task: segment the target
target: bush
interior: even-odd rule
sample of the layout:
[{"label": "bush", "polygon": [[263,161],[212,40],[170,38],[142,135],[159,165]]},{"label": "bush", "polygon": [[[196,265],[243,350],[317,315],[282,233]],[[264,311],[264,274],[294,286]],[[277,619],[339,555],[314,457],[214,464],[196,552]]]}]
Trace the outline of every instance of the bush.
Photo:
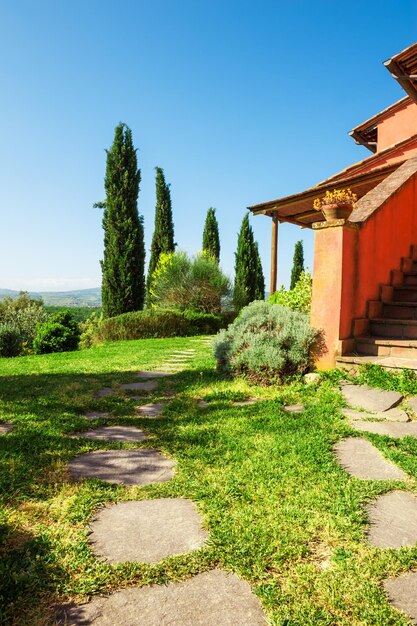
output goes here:
[{"label": "bush", "polygon": [[303,271],[300,276],[300,278],[293,289],[287,291],[283,286],[269,297],[269,302],[292,308],[290,309],[301,311],[306,313],[310,312],[312,295],[312,279],[309,272]]},{"label": "bush", "polygon": [[222,272],[216,260],[205,253],[189,258],[185,252],[177,252],[168,254],[162,254],[152,278],[149,304],[155,307],[172,308],[183,311],[187,309],[212,314],[220,314],[223,300],[230,295],[230,281]]},{"label": "bush", "polygon": [[8,322],[0,324],[0,357],[13,357],[17,356],[21,353],[23,341],[19,328],[11,323]]},{"label": "bush", "polygon": [[80,332],[80,337],[79,348],[82,349],[90,348],[98,342],[98,340],[100,329],[103,319],[102,314],[98,315],[96,313],[92,313],[90,316],[79,324]]},{"label": "bush", "polygon": [[216,334],[224,325],[222,316],[190,310],[186,310],[183,314],[184,318],[189,322],[187,334],[191,335],[212,334]]},{"label": "bush", "polygon": [[177,336],[186,336],[188,333],[189,323],[185,318],[181,312],[175,310],[159,309],[148,310],[126,313],[112,318],[108,318],[103,321],[99,330],[99,338],[106,341],[113,341],[131,339],[172,337]]},{"label": "bush", "polygon": [[63,310],[51,316],[47,322],[38,325],[35,338],[33,344],[34,351],[38,354],[43,354],[55,352],[60,352],[76,350],[80,339],[80,331],[77,324],[69,310]]},{"label": "bush", "polygon": [[255,382],[266,384],[283,381],[290,376],[304,373],[312,364],[314,355],[321,353],[323,344],[321,332],[311,327],[308,315],[276,304],[258,301],[251,304],[243,309],[237,319],[225,330],[220,331],[213,343],[218,369],[224,373],[243,374]]},{"label": "bush", "polygon": [[0,323],[6,323],[18,328],[21,336],[21,345],[26,352],[30,352],[36,332],[37,325],[46,321],[48,316],[41,300],[35,300],[30,298],[27,292],[20,292],[19,296],[15,299],[8,297],[0,302]]}]

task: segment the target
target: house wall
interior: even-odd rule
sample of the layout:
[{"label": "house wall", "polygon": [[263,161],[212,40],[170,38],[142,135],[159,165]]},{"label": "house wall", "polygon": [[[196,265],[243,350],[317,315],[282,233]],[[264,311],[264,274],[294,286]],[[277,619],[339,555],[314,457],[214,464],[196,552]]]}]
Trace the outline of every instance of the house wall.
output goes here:
[{"label": "house wall", "polygon": [[410,102],[400,110],[395,111],[384,119],[378,125],[377,148],[378,152],[390,146],[398,143],[412,136],[416,133],[417,125],[417,104]]},{"label": "house wall", "polygon": [[[358,233],[358,240],[356,282],[352,311],[353,318],[365,317],[367,301],[371,299],[379,299],[379,285],[389,283],[391,270],[400,269],[401,257],[410,255],[410,244],[417,244],[417,177],[414,176],[378,210],[363,224]],[[350,264],[349,258],[345,262]],[[347,328],[342,330],[346,332]]]}]

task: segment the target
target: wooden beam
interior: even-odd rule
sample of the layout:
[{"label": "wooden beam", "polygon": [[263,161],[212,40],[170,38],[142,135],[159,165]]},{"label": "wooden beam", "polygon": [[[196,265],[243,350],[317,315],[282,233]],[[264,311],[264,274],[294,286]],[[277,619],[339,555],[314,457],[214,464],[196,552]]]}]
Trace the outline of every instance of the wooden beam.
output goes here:
[{"label": "wooden beam", "polygon": [[277,260],[278,256],[278,216],[275,212],[272,216],[271,248],[271,266],[270,289],[270,294],[274,293],[277,288],[277,274],[278,264]]}]

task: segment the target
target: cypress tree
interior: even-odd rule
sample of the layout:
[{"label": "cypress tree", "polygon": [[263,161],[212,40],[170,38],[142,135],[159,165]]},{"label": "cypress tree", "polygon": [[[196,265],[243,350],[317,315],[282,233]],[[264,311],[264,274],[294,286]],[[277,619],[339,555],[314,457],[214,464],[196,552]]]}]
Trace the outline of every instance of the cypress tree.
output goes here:
[{"label": "cypress tree", "polygon": [[218,223],[215,214],[215,208],[210,207],[207,212],[204,228],[202,246],[203,252],[205,252],[211,256],[219,262],[220,258],[220,243]]},{"label": "cypress tree", "polygon": [[301,274],[304,270],[304,263],[303,244],[301,240],[295,244],[293,260],[293,265],[291,274],[291,278],[290,289],[293,290],[297,283],[300,278]]},{"label": "cypress tree", "polygon": [[103,314],[106,318],[128,312],[143,309],[145,292],[144,271],[145,252],[144,243],[143,219],[138,213],[137,202],[141,175],[137,165],[136,151],[133,145],[131,130],[121,122],[115,129],[114,141],[110,149],[106,151],[107,155],[105,181],[106,201],[95,205],[104,208],[102,225],[104,230],[104,254],[101,262],[102,272],[102,300]]},{"label": "cypress tree", "polygon": [[235,278],[233,298],[234,304],[237,310],[239,310],[254,300],[264,298],[264,282],[262,268],[257,244],[254,240],[253,231],[249,223],[249,216],[247,213],[243,219],[238,238],[237,250],[235,254]]},{"label": "cypress tree", "polygon": [[265,300],[265,280],[260,256],[259,251],[258,244],[255,240],[254,245],[254,252],[256,263],[256,279],[255,296],[255,300]]},{"label": "cypress tree", "polygon": [[156,166],[156,197],[155,220],[154,230],[151,247],[151,255],[148,269],[147,286],[147,293],[149,294],[152,277],[159,260],[160,254],[174,252],[175,248],[174,237],[174,228],[172,214],[171,198],[169,185],[165,181],[164,173],[162,168]]}]

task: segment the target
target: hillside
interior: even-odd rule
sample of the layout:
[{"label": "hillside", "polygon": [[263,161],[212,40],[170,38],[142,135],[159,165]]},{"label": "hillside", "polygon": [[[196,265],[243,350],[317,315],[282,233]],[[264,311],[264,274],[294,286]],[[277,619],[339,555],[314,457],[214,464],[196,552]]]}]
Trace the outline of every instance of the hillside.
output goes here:
[{"label": "hillside", "polygon": [[[42,298],[45,304],[45,305],[56,306],[81,307],[101,307],[101,288],[95,288],[70,291],[54,292],[28,292],[32,298]],[[5,297],[17,297],[19,293],[18,291],[0,288],[0,301]]]}]

